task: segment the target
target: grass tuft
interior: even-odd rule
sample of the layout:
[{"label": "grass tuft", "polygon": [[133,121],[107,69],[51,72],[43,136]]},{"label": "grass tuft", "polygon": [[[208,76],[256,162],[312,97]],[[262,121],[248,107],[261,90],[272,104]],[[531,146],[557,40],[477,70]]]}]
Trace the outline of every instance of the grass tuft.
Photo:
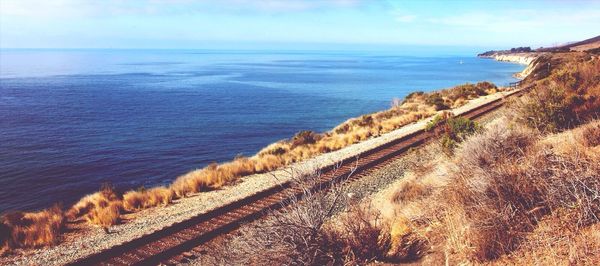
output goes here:
[{"label": "grass tuft", "polygon": [[32,248],[52,245],[57,243],[60,239],[60,234],[65,220],[61,209],[57,204],[54,207],[37,212],[14,212],[5,214],[0,218],[2,231],[0,234],[0,254],[8,252],[16,248]]}]

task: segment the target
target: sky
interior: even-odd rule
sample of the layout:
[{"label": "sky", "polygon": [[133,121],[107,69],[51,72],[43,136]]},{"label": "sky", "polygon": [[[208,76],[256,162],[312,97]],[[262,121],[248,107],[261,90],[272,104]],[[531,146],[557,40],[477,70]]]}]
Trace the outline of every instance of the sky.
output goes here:
[{"label": "sky", "polygon": [[291,49],[332,48],[368,48],[406,46],[461,46],[507,48],[518,46],[539,47],[586,39],[600,34],[600,1],[553,0],[541,1],[484,1],[348,0],[101,0],[0,0],[0,48],[201,48],[210,49],[229,48],[234,49],[287,48]]}]

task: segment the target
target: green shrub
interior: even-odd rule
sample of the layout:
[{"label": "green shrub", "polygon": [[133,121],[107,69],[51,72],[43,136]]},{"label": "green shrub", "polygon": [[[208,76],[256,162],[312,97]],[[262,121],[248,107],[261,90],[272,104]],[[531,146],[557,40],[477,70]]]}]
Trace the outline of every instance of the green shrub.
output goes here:
[{"label": "green shrub", "polygon": [[465,140],[469,135],[471,135],[480,129],[480,126],[475,122],[467,118],[461,117],[453,117],[446,120],[446,126],[445,130],[447,135],[453,139],[461,142]]},{"label": "green shrub", "polygon": [[467,84],[460,85],[449,91],[449,95],[448,96],[449,100],[454,102],[460,99],[472,99],[489,94],[488,93],[487,90],[496,89],[495,85],[489,82],[480,82],[476,84],[465,83]]},{"label": "green shrub", "polygon": [[467,118],[461,117],[452,117],[447,119],[444,128],[444,134],[441,139],[441,144],[444,151],[448,154],[452,154],[454,150],[458,145],[459,143],[463,141],[469,136],[480,130],[480,126],[475,122]]},{"label": "green shrub", "polygon": [[437,92],[436,92],[427,96],[425,103],[429,105],[434,106],[436,110],[445,110],[450,108],[445,102],[441,94]]},{"label": "green shrub", "polygon": [[421,91],[415,91],[417,92],[413,92],[407,95],[402,102],[402,104],[408,102],[413,99],[417,97],[425,95],[425,92]]},{"label": "green shrub", "polygon": [[469,136],[480,130],[481,127],[475,122],[467,118],[461,117],[448,117],[446,118],[442,115],[438,114],[429,122],[427,124],[424,130],[429,131],[435,130],[437,126],[443,124],[440,130],[436,130],[435,133],[440,136],[441,145],[446,153],[450,155],[460,142],[464,141]]},{"label": "green shrub", "polygon": [[460,97],[460,96],[468,98],[476,97],[481,95],[485,95],[485,91],[477,86],[476,85],[467,83],[468,84],[461,85],[457,87],[455,95]]},{"label": "green shrub", "polygon": [[425,131],[430,131],[434,129],[438,124],[442,122],[443,118],[438,114],[430,121],[426,124]]},{"label": "green shrub", "polygon": [[374,123],[373,117],[370,115],[362,115],[357,121],[357,125],[361,127],[371,127]]},{"label": "green shrub", "polygon": [[291,141],[292,143],[292,147],[300,146],[309,144],[313,144],[317,142],[321,137],[320,135],[312,131],[301,131],[294,136]]},{"label": "green shrub", "polygon": [[518,106],[518,118],[527,125],[543,132],[555,132],[570,128],[600,116],[600,60],[587,55],[574,55],[569,56],[541,57],[534,72],[527,79],[537,81],[532,84],[533,88],[525,99]]},{"label": "green shrub", "polygon": [[455,149],[458,145],[457,141],[456,141],[448,136],[449,135],[445,135],[441,138],[440,142],[442,149],[447,155],[452,155]]},{"label": "green shrub", "polygon": [[423,91],[417,91],[413,92],[407,95],[405,98],[408,99],[412,98],[416,96],[421,96],[425,94]]},{"label": "green shrub", "polygon": [[519,119],[527,125],[543,132],[554,132],[571,127],[577,123],[577,117],[573,110],[579,101],[579,97],[568,96],[566,91],[563,87],[553,84],[542,89],[536,89],[525,99],[521,103],[519,107]]},{"label": "green shrub", "polygon": [[484,82],[479,82],[476,84],[477,88],[485,92],[486,90],[497,89],[497,86],[491,82],[483,81]]}]

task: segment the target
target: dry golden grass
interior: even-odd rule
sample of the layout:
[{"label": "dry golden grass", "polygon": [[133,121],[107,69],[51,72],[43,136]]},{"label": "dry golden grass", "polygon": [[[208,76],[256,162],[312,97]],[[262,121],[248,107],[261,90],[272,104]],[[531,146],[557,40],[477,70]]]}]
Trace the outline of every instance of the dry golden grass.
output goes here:
[{"label": "dry golden grass", "polygon": [[350,210],[339,217],[335,224],[326,224],[323,229],[323,239],[320,245],[328,248],[330,253],[335,257],[341,258],[348,265],[354,265],[366,263],[375,260],[383,260],[390,248],[391,242],[389,226],[384,224],[378,212],[368,207],[356,205],[350,206]]},{"label": "dry golden grass", "polygon": [[132,212],[142,210],[147,201],[147,194],[143,191],[127,191],[123,196],[123,206],[126,211]]},{"label": "dry golden grass", "polygon": [[[579,208],[579,224],[596,219],[594,214],[598,208],[598,202],[594,202],[593,195],[600,191],[600,161],[598,157],[580,150],[580,144],[574,139],[560,136],[558,141],[550,145],[542,141],[532,141],[531,134],[508,129],[492,131],[464,146],[459,157],[458,167],[460,170],[454,173],[455,177],[446,192],[446,197],[461,208],[467,218],[456,228],[452,227],[447,231],[460,232],[465,225],[469,228],[463,236],[468,248],[459,250],[463,258],[474,258],[478,260],[489,260],[510,252],[519,246],[523,240],[523,234],[532,231],[540,217],[556,209],[563,208]],[[505,131],[516,132],[516,136],[501,138]],[[503,143],[502,147],[493,145],[481,148],[484,142],[491,143]],[[486,159],[493,155],[494,161]]]},{"label": "dry golden grass", "polygon": [[449,264],[492,262],[503,264],[594,264],[600,259],[596,241],[598,236],[584,233],[598,227],[600,211],[600,154],[594,140],[600,132],[600,120],[563,133],[545,136],[505,120],[500,120],[485,131],[467,139],[457,151],[453,161],[449,163],[448,182],[442,187],[429,187],[421,193],[423,179],[415,178],[410,179],[400,187],[392,199],[392,203],[398,204],[398,219],[409,219],[419,226],[415,230],[422,232],[435,248],[433,254],[422,263]]},{"label": "dry golden grass", "polygon": [[125,211],[133,212],[148,208],[159,206],[163,206],[167,205],[172,202],[175,196],[175,192],[171,188],[163,187],[156,187],[146,190],[147,189],[142,189],[135,191],[130,191],[126,192],[123,196],[123,207]]},{"label": "dry golden grass", "polygon": [[432,188],[420,182],[413,180],[407,182],[402,182],[399,187],[392,196],[392,202],[398,204],[409,201],[413,201],[427,196],[431,193]]},{"label": "dry golden grass", "polygon": [[160,206],[164,206],[170,204],[173,200],[175,195],[173,190],[169,188],[165,187],[154,187],[156,188],[152,188],[147,191],[148,197],[146,206],[149,207]]},{"label": "dry golden grass", "polygon": [[575,53],[568,53],[567,55],[544,58],[544,66],[547,62],[556,66],[549,73],[546,66],[537,69],[533,76],[538,75],[543,78],[529,82],[534,93],[529,93],[521,102],[516,110],[520,115],[520,119],[526,124],[546,132],[555,132],[574,127],[581,123],[600,117],[600,58],[588,55]]},{"label": "dry golden grass", "polygon": [[407,219],[398,216],[392,223],[389,230],[390,242],[390,246],[386,254],[386,260],[394,262],[410,262],[418,259],[425,255],[429,248],[427,240],[418,233],[415,230],[412,222]]},{"label": "dry golden grass", "polygon": [[15,248],[26,248],[46,246],[55,244],[59,241],[61,230],[64,224],[64,217],[62,211],[57,205],[52,208],[37,212],[23,213],[25,212],[15,212],[6,214],[2,216],[1,223],[3,231],[0,235],[0,255]]},{"label": "dry golden grass", "polygon": [[564,218],[571,216],[577,216],[572,209],[561,209],[553,211],[553,213],[541,219],[534,230],[529,234],[518,249],[511,253],[503,256],[491,264],[499,265],[600,265],[600,223],[584,226],[579,225],[574,221],[569,221]]},{"label": "dry golden grass", "polygon": [[111,206],[119,206],[120,210],[121,200],[119,195],[115,192],[113,188],[107,185],[103,185],[100,191],[86,196],[70,208],[65,214],[65,215],[69,220],[74,221],[80,218],[84,219],[92,224],[104,226],[106,221],[110,219],[98,216],[109,213],[104,208],[116,208]]},{"label": "dry golden grass", "polygon": [[121,220],[120,217],[123,206],[121,201],[115,201],[107,203],[108,205],[92,209],[85,217],[85,218],[88,223],[100,226],[106,230],[111,226],[120,223]]},{"label": "dry golden grass", "polygon": [[593,124],[593,123],[583,128],[580,133],[581,142],[584,146],[589,147],[595,147],[600,146],[600,123]]}]

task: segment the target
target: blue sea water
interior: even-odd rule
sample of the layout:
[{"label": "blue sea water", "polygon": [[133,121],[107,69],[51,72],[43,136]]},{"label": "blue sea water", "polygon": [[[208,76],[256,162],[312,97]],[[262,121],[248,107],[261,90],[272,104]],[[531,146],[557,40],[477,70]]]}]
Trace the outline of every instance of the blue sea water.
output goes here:
[{"label": "blue sea water", "polygon": [[406,51],[367,52],[333,51],[227,51],[203,50],[0,50],[0,212],[13,209],[30,210],[46,207],[56,202],[70,204],[84,195],[98,190],[102,183],[109,182],[121,190],[167,183],[190,170],[202,167],[211,162],[228,161],[238,154],[251,155],[268,144],[291,136],[301,130],[325,131],[351,117],[388,108],[393,97],[400,98],[415,90],[431,91],[463,83],[486,80],[502,85],[515,80],[510,76],[524,66],[457,54],[431,55]]}]

